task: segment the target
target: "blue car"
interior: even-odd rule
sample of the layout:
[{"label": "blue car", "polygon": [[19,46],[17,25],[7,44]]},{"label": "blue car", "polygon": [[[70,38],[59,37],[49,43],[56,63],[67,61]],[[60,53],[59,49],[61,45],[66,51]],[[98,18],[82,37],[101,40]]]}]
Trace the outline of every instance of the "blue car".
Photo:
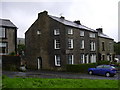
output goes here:
[{"label": "blue car", "polygon": [[88,72],[91,76],[92,74],[103,75],[107,77],[113,76],[112,77],[115,75],[116,75],[116,73],[117,69],[113,66],[109,65],[100,65],[95,68],[90,68],[89,67]]}]

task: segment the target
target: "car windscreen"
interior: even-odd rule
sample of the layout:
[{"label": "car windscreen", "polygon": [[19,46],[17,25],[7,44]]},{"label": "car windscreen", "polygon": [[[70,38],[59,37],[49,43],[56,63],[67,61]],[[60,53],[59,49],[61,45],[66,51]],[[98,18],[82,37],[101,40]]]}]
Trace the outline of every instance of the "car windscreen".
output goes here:
[{"label": "car windscreen", "polygon": [[103,65],[100,65],[95,68],[103,68]]},{"label": "car windscreen", "polygon": [[110,68],[114,68],[112,69],[116,68],[114,66],[104,65],[104,68],[107,68],[105,69]]}]

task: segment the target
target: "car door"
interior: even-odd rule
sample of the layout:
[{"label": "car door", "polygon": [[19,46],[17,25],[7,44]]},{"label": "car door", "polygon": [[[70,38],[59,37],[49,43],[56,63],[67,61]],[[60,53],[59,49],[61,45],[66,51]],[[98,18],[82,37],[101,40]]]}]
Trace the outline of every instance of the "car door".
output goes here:
[{"label": "car door", "polygon": [[103,68],[101,70],[101,74],[104,75],[105,75],[105,73],[109,70],[110,66],[108,65],[103,65]]},{"label": "car door", "polygon": [[94,72],[96,74],[101,74],[103,67],[103,65],[98,65],[100,66],[97,66]]}]

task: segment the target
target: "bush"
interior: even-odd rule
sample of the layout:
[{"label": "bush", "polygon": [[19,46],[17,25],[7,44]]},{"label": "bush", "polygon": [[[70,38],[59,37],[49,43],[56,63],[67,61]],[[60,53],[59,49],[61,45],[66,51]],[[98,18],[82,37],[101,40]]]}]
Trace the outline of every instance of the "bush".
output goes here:
[{"label": "bush", "polygon": [[10,56],[16,56],[16,53],[14,52],[9,53]]},{"label": "bush", "polygon": [[88,68],[92,68],[96,67],[97,64],[95,63],[91,63],[89,64],[84,64],[72,65],[66,65],[66,70],[70,72],[78,72],[87,73]]},{"label": "bush", "polygon": [[101,65],[104,64],[109,65],[110,63],[110,61],[109,61],[103,60],[105,61],[99,61],[98,60],[97,65]]}]

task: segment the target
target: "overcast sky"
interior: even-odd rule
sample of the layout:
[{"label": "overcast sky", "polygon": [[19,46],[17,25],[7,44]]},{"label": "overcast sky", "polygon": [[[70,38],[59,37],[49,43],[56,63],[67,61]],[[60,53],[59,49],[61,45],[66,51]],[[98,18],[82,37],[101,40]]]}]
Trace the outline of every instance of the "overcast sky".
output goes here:
[{"label": "overcast sky", "polygon": [[[0,11],[3,14],[0,14],[0,18],[9,19],[18,27],[18,37],[20,37],[24,38],[25,36],[24,34],[26,31],[37,18],[39,13],[45,10],[49,12],[47,13],[50,15],[61,17],[59,16],[61,15],[65,17],[65,19],[72,21],[76,20],[80,20],[81,24],[93,29],[100,28],[102,27],[103,28],[103,32],[112,38],[116,40],[114,41],[118,41],[118,1],[120,0],[51,0],[35,0],[31,2],[30,2],[26,0],[20,0],[19,2],[15,2],[15,0],[3,0],[0,3],[0,7],[2,6],[2,8],[0,8]],[[17,1],[19,0],[16,0]],[[22,2],[23,1],[25,2]]]}]

